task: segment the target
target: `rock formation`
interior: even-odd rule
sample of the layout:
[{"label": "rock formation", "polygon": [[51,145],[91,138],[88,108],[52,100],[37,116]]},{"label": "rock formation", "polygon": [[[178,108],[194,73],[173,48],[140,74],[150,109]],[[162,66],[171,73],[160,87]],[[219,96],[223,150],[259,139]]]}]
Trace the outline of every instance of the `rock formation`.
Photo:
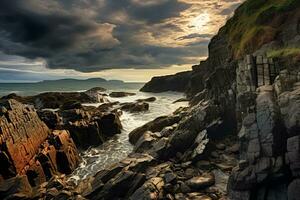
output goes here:
[{"label": "rock formation", "polygon": [[[9,179],[17,176],[15,175],[25,176],[28,180],[31,186],[36,186],[41,184],[56,174],[60,173],[69,174],[76,168],[80,160],[77,149],[70,136],[69,132],[62,130],[50,131],[46,125],[40,120],[34,108],[22,104],[14,100],[2,100],[0,103],[1,113],[0,111],[1,136],[0,147],[1,145],[0,154],[1,165],[0,170],[0,182],[4,181],[4,184],[8,182],[4,180],[18,181],[26,182],[25,178]],[[1,190],[0,196],[4,194],[7,190]]]}]

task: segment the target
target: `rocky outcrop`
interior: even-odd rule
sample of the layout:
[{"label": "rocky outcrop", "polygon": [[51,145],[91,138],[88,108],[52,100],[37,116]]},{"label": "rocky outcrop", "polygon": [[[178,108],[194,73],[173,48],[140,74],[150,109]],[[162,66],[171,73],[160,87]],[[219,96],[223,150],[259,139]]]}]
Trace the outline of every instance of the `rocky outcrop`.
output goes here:
[{"label": "rocky outcrop", "polygon": [[102,108],[90,107],[83,106],[79,109],[72,109],[62,110],[62,108],[56,112],[43,111],[39,112],[42,120],[45,120],[45,123],[50,125],[53,129],[64,129],[69,131],[74,141],[78,148],[86,149],[92,146],[97,146],[101,144],[107,140],[111,137],[117,134],[121,133],[122,125],[117,112],[103,112]]},{"label": "rocky outcrop", "polygon": [[[298,173],[299,155],[298,147],[299,141],[299,109],[300,105],[299,96],[299,88],[297,79],[286,79],[280,76],[275,80],[275,84],[262,86],[257,89],[253,81],[255,77],[251,71],[251,67],[245,67],[245,63],[241,62],[238,69],[237,88],[238,115],[241,122],[241,128],[239,133],[240,149],[240,164],[234,169],[230,178],[229,191],[232,199],[286,199],[289,197],[294,197],[295,192],[287,188],[295,188],[295,182],[297,182]],[[282,87],[287,81],[294,86],[291,87]],[[291,91],[284,91],[288,88]],[[285,72],[281,75],[285,76]],[[262,77],[258,76],[258,80]]]},{"label": "rocky outcrop", "polygon": [[135,100],[138,102],[152,102],[156,101],[157,98],[155,97],[150,97],[148,98]]},{"label": "rocky outcrop", "polygon": [[109,102],[109,101],[102,92],[103,91],[98,88],[92,88],[92,89],[85,92],[48,92],[39,94],[34,96],[30,96],[22,97],[15,94],[11,94],[7,96],[2,97],[2,99],[14,99],[22,103],[34,105],[35,108],[40,110],[41,109],[49,108],[54,109],[61,108],[59,107],[73,104],[72,105],[83,103],[102,103]]},{"label": "rocky outcrop", "polygon": [[117,98],[131,96],[137,95],[135,93],[127,92],[112,92],[108,95],[111,97]]},{"label": "rocky outcrop", "polygon": [[15,177],[17,175],[23,175],[27,177],[31,186],[39,185],[49,179],[55,174],[60,173],[70,174],[75,169],[79,163],[79,155],[76,147],[68,132],[64,130],[54,131],[50,131],[46,125],[40,120],[34,108],[22,104],[14,100],[2,100],[0,103],[1,112],[0,113],[1,135],[0,146],[0,160],[1,164],[0,169],[0,182],[4,181],[4,184],[16,181],[21,179],[10,180],[9,178]]},{"label": "rocky outcrop", "polygon": [[149,110],[149,104],[145,102],[141,101],[143,102],[133,102],[125,103],[121,103],[119,109],[133,113],[147,111]]},{"label": "rocky outcrop", "polygon": [[146,131],[157,132],[161,131],[162,129],[166,127],[171,126],[179,122],[181,118],[182,117],[178,116],[174,115],[176,116],[165,116],[159,117],[152,121],[147,123],[144,125],[136,129],[129,133],[129,140],[132,144],[136,144],[136,143],[139,139]]},{"label": "rocky outcrop", "polygon": [[186,91],[189,81],[191,73],[193,73],[190,71],[186,71],[188,72],[181,72],[177,74],[173,75],[164,76],[160,77],[153,77],[150,82],[146,83],[141,90],[141,91],[146,92],[152,92],[159,93],[157,92],[175,91],[182,92]]}]

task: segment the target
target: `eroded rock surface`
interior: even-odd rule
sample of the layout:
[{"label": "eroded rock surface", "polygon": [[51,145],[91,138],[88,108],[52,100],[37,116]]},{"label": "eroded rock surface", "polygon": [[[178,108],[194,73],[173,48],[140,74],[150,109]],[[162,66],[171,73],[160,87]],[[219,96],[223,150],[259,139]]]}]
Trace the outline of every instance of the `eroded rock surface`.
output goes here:
[{"label": "eroded rock surface", "polygon": [[[68,132],[64,130],[50,131],[46,125],[39,119],[38,115],[33,107],[23,105],[15,100],[11,99],[12,100],[2,100],[0,103],[1,110],[0,119],[1,128],[0,155],[1,162],[0,173],[0,182],[4,181],[4,185],[6,181],[11,182],[11,178],[17,175],[24,175],[28,180],[31,186],[35,186],[39,185],[52,177],[54,174],[61,173],[69,174],[78,166],[80,158],[76,147]],[[13,180],[19,180],[18,178]]]}]

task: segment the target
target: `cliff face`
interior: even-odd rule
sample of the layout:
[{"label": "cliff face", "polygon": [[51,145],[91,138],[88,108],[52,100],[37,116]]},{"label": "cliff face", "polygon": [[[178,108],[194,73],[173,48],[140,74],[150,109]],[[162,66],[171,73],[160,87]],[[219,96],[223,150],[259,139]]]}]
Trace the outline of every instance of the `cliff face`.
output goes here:
[{"label": "cliff face", "polygon": [[[267,0],[263,1],[251,0],[246,0],[235,12],[234,16],[227,22],[225,26],[220,29],[217,35],[212,38],[208,48],[209,55],[206,61],[201,62],[199,65],[194,66],[190,76],[182,76],[181,74],[173,75],[174,79],[185,79],[186,87],[186,93],[191,97],[200,92],[207,87],[206,81],[215,70],[219,68],[225,68],[231,76],[232,84],[235,80],[235,72],[238,60],[243,59],[246,54],[266,55],[279,58],[285,67],[292,68],[299,65],[300,46],[300,21],[300,4],[298,0]],[[158,77],[147,83],[147,92],[152,91],[152,85],[158,85],[156,80],[167,82],[169,77]],[[176,90],[175,84],[169,84],[170,86],[163,89],[163,91],[170,90]],[[156,92],[160,91],[155,88]],[[179,90],[182,91],[182,86]]]},{"label": "cliff face", "polygon": [[0,169],[0,181],[11,178],[17,175],[23,175],[27,176],[29,183],[33,186],[39,185],[58,173],[69,173],[76,168],[79,163],[79,156],[75,145],[70,137],[68,132],[63,130],[59,131],[50,131],[46,125],[40,120],[34,108],[22,104],[14,100],[2,100],[0,103],[0,153],[0,160],[1,164]]},{"label": "cliff face", "polygon": [[[215,117],[220,119],[229,130],[237,135],[240,148],[239,164],[231,172],[228,188],[230,199],[299,199],[299,183],[299,146],[300,122],[299,113],[300,103],[299,99],[300,63],[300,2],[296,0],[268,0],[262,1],[248,0],[237,9],[235,14],[211,41],[209,45],[209,58],[193,68],[190,76],[186,78],[188,83],[186,92],[194,109],[205,101],[218,107],[218,113]],[[178,134],[180,143],[178,149],[172,149],[176,153],[182,146],[182,141],[190,137],[186,132],[180,132],[176,129],[172,134]],[[224,134],[226,129],[220,129]]]},{"label": "cliff face", "polygon": [[186,91],[188,83],[189,83],[189,77],[191,76],[192,72],[186,71],[188,72],[183,72],[173,75],[166,76],[162,77],[153,77],[150,82],[146,83],[141,90],[141,91],[146,92],[158,92],[173,91],[177,91],[182,92]]}]

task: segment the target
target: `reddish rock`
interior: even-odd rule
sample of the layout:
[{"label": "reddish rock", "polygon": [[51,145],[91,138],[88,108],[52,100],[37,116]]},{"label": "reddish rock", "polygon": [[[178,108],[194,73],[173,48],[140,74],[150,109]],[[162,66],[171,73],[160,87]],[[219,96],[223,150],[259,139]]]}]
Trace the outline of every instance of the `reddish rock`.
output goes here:
[{"label": "reddish rock", "polygon": [[59,172],[69,174],[76,168],[79,163],[79,155],[76,147],[68,132],[64,130],[56,131],[51,133],[47,126],[42,122],[33,108],[22,104],[14,100],[1,100],[0,105],[1,110],[0,117],[0,178],[1,182],[6,182],[8,179],[17,175],[26,175],[31,186],[36,186],[50,179],[55,174]]}]

